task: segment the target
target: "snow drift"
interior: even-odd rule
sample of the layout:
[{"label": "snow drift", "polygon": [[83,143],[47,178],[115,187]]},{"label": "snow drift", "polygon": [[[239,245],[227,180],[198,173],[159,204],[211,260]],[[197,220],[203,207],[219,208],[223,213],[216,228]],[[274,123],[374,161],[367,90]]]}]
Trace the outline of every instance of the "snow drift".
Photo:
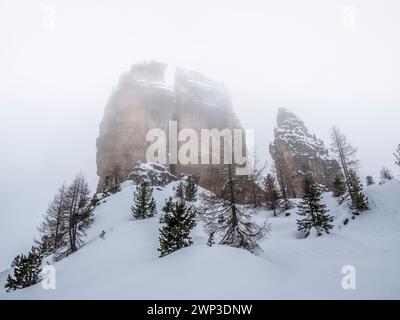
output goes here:
[{"label": "snow drift", "polygon": [[[338,206],[335,199],[328,194],[324,194],[324,200],[335,219],[335,227],[332,233],[319,238],[311,237],[304,240],[296,230],[296,209],[292,209],[289,218],[283,214],[275,218],[271,212],[261,210],[256,217],[262,223],[267,217],[272,225],[272,232],[261,244],[263,251],[258,257],[244,250],[223,246],[207,247],[207,236],[203,231],[200,222],[192,232],[193,245],[162,258],[158,257],[159,214],[153,218],[137,221],[132,218],[130,208],[135,185],[130,182],[123,183],[122,191],[107,198],[95,211],[95,221],[88,232],[85,245],[77,252],[55,264],[56,272],[56,290],[44,290],[40,283],[32,287],[9,293],[5,292],[4,283],[9,270],[0,274],[0,299],[295,299],[400,299],[400,279],[398,275],[400,268],[400,181],[391,181],[381,186],[375,185],[364,189],[369,198],[371,209],[345,226],[342,221],[351,215],[345,205]],[[346,290],[342,288],[342,268],[348,265],[354,266],[356,273],[356,290]],[[159,213],[165,201],[173,192],[173,188],[177,181],[153,190]],[[106,236],[102,239],[98,236],[104,229]]]}]

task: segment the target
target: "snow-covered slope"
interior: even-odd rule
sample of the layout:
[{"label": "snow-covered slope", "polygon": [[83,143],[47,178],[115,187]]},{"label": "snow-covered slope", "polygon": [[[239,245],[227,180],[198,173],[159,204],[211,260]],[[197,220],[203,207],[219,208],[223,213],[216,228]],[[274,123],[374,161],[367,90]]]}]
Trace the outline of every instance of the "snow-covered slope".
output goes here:
[{"label": "snow-covered slope", "polygon": [[[22,290],[6,294],[2,287],[0,293],[0,299],[67,299],[71,298],[84,299],[95,298],[126,299],[250,299],[315,298],[319,299],[334,298],[348,299],[379,298],[400,298],[400,279],[398,275],[400,268],[400,181],[393,181],[384,185],[368,187],[366,191],[372,209],[345,226],[341,223],[349,213],[345,205],[338,207],[334,199],[327,194],[323,198],[336,218],[336,226],[332,234],[317,238],[302,239],[296,230],[296,210],[292,208],[290,217],[272,217],[270,212],[261,211],[256,218],[263,222],[267,217],[272,225],[271,235],[260,244],[264,251],[258,257],[244,250],[221,246],[206,247],[207,238],[199,224],[192,233],[194,245],[162,258],[158,258],[158,243],[159,215],[151,219],[136,221],[131,217],[130,210],[134,186],[127,182],[120,193],[111,196],[95,210],[95,222],[88,232],[86,245],[76,253],[55,264],[57,285],[56,290],[43,290],[41,284]],[[341,272],[344,265],[353,265],[356,271],[356,290],[344,290],[341,285],[344,276]],[[154,191],[160,212],[166,198],[172,194],[173,182],[165,187]],[[3,287],[7,272],[0,275],[0,286]],[[104,230],[106,239],[100,239],[99,234]]]}]

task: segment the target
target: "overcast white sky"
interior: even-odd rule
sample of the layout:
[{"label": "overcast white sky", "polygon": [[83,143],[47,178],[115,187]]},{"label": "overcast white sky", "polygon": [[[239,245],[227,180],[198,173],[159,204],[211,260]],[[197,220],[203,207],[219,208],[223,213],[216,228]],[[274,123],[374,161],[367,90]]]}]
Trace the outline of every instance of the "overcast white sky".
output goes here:
[{"label": "overcast white sky", "polygon": [[297,113],[317,135],[327,140],[329,126],[337,124],[359,148],[362,175],[369,173],[376,176],[381,166],[386,165],[394,170],[392,153],[400,140],[400,3],[394,0],[368,1],[267,1],[199,1],[133,1],[68,1],[0,0],[0,270],[8,266],[13,256],[29,247],[41,217],[58,186],[81,169],[85,172],[93,189],[97,182],[95,160],[95,141],[104,106],[121,73],[139,60],[155,59],[196,70],[225,83],[231,92],[234,107],[244,126],[255,129],[258,155],[263,160],[266,156],[268,143],[272,140],[277,107],[284,106]]}]

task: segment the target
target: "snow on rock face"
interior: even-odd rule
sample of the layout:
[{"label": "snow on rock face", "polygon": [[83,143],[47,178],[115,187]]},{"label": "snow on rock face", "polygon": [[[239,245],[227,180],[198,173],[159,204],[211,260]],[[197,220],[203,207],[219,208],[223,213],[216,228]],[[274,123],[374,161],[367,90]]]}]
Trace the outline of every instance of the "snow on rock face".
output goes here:
[{"label": "snow on rock face", "polygon": [[281,108],[278,113],[277,122],[277,126],[275,129],[275,136],[279,139],[287,143],[288,147],[295,155],[302,156],[315,156],[327,160],[334,160],[329,157],[329,153],[325,146],[323,141],[310,133],[302,120],[297,116],[291,112]]},{"label": "snow on rock face", "polygon": [[[163,258],[158,257],[159,216],[166,199],[173,194],[177,181],[172,182],[164,187],[153,189],[159,215],[145,220],[134,220],[131,215],[130,208],[136,186],[130,182],[123,183],[121,191],[109,197],[95,209],[95,221],[88,231],[85,246],[72,255],[54,264],[56,271],[56,290],[45,290],[39,285],[6,294],[3,286],[8,272],[0,273],[0,299],[216,299],[400,299],[400,279],[397,274],[400,269],[400,181],[394,180],[381,186],[376,185],[364,188],[372,208],[344,226],[341,220],[350,213],[345,204],[339,206],[329,193],[324,193],[324,200],[335,219],[335,227],[329,236],[303,238],[296,230],[296,210],[292,208],[290,217],[281,216],[273,217],[271,212],[260,211],[256,218],[262,223],[267,216],[272,225],[272,233],[260,244],[263,251],[258,257],[244,250],[216,245],[210,248],[206,246],[207,237],[200,222],[190,234],[195,244]],[[356,273],[356,290],[344,290],[342,286],[343,275],[342,268],[347,265],[354,266]],[[106,236],[102,239],[98,236],[104,229]]]},{"label": "snow on rock face", "polygon": [[139,161],[128,176],[128,179],[133,181],[137,184],[141,182],[147,182],[153,186],[164,186],[172,181],[177,179],[177,177],[171,174],[165,166],[159,164],[153,163],[144,163]]},{"label": "snow on rock face", "polygon": [[278,180],[282,180],[288,191],[290,197],[299,197],[302,193],[302,182],[304,177],[304,173],[308,172],[312,173],[317,183],[329,188],[336,173],[340,172],[340,168],[336,160],[331,157],[323,141],[310,133],[302,120],[295,114],[281,107],[278,112],[277,121],[277,126],[274,130],[275,136],[274,142],[270,146],[270,153],[275,162],[276,168],[282,173],[278,172]]}]

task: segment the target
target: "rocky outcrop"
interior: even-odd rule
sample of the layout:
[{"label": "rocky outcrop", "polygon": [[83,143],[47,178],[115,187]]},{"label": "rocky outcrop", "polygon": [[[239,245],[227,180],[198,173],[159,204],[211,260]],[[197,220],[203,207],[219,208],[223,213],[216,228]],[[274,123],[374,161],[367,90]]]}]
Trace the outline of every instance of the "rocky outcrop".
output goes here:
[{"label": "rocky outcrop", "polygon": [[173,181],[178,179],[177,177],[171,174],[165,166],[160,164],[152,163],[149,162],[145,163],[139,161],[132,171],[128,176],[128,180],[132,180],[136,184],[142,183],[144,182],[148,183],[153,186],[164,186]]},{"label": "rocky outcrop", "polygon": [[[138,161],[146,162],[146,151],[151,143],[146,141],[146,135],[149,130],[157,128],[163,130],[168,138],[169,130],[169,121],[175,120],[178,126],[177,131],[187,128],[194,129],[200,138],[200,129],[242,128],[233,111],[229,93],[223,84],[207,78],[197,72],[180,69],[176,69],[173,84],[165,83],[166,64],[152,61],[140,63],[133,65],[129,72],[122,75],[117,86],[112,93],[105,108],[104,116],[100,125],[100,132],[97,142],[97,172],[100,178],[98,189],[102,190],[106,177],[119,177],[113,181],[126,179]],[[173,164],[167,159],[167,167],[173,175],[187,174],[199,177],[199,185],[212,190],[220,184],[217,172],[223,169],[223,165],[195,164]],[[183,144],[179,142],[178,148]]]},{"label": "rocky outcrop", "polygon": [[325,146],[323,141],[310,133],[302,120],[297,116],[284,108],[280,108],[278,112],[277,121],[277,126],[274,130],[275,137],[269,148],[271,155],[275,163],[279,183],[284,186],[288,197],[296,198],[302,196],[302,184],[305,173],[311,172],[316,182],[330,189],[334,176],[341,171],[337,161],[331,157],[328,150]]}]

